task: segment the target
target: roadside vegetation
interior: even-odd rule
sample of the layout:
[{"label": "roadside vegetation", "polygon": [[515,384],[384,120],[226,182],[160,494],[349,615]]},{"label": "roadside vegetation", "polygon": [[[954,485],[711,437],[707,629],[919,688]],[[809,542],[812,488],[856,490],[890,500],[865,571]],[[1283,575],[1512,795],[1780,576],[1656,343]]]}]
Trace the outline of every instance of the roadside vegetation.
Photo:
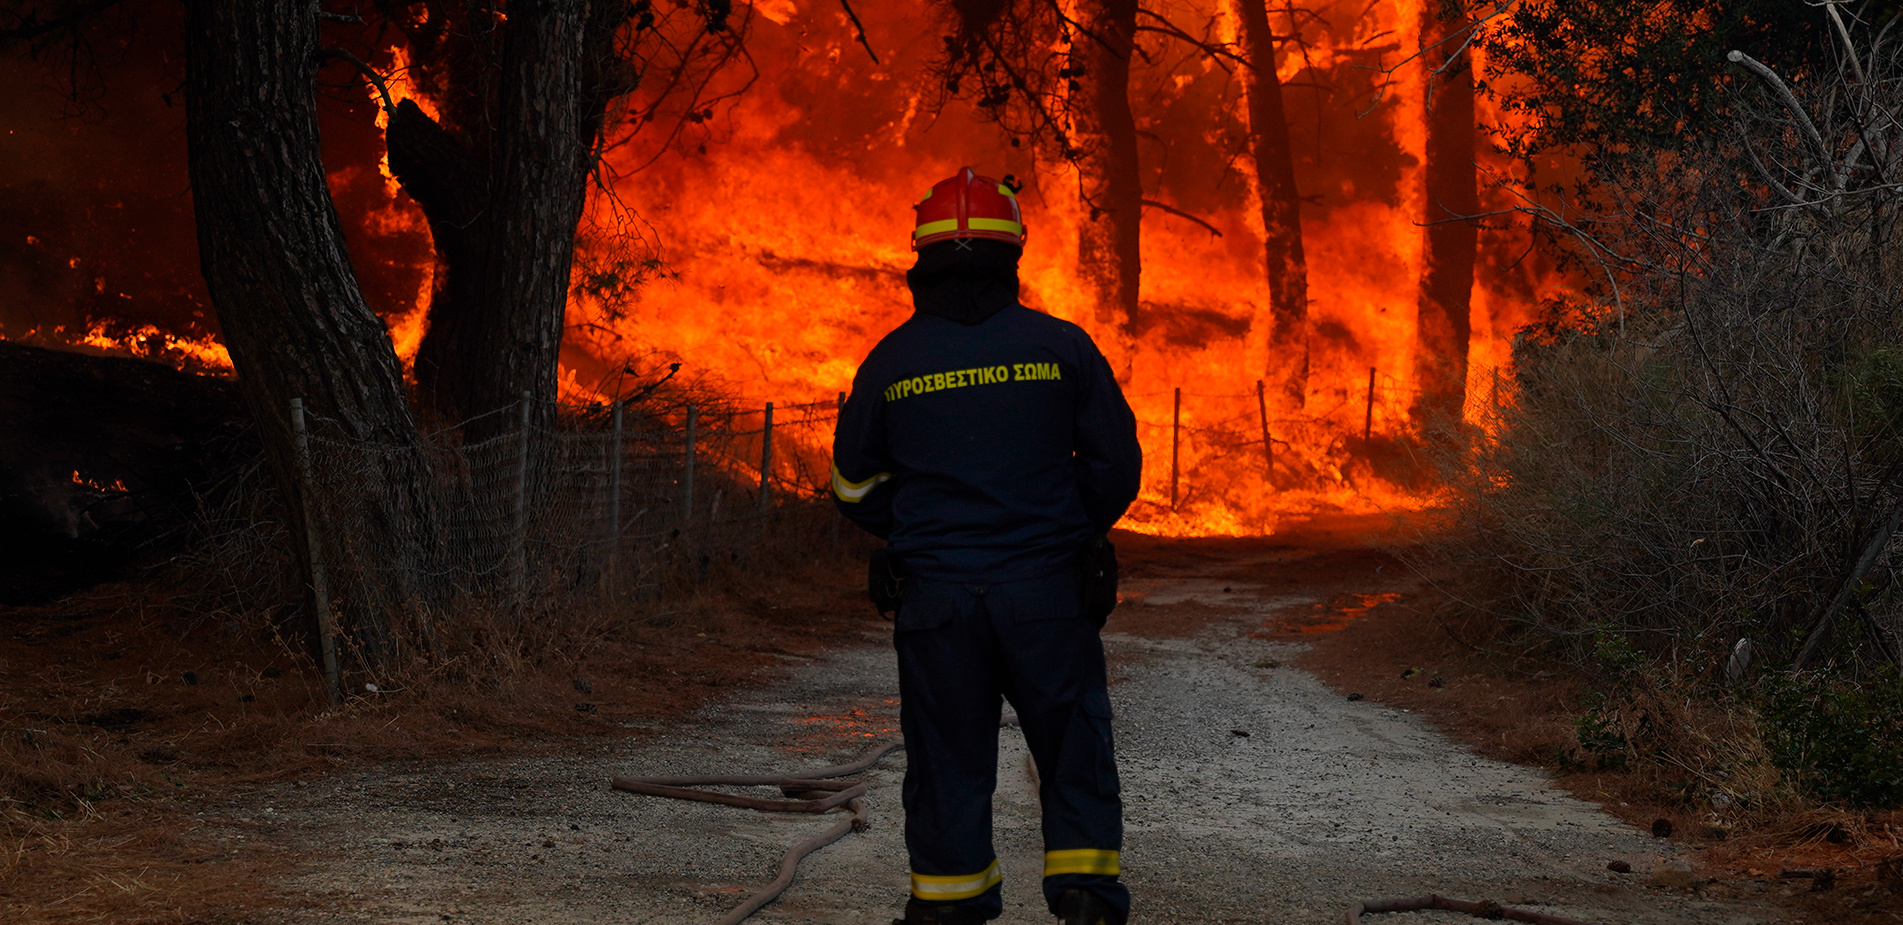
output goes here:
[{"label": "roadside vegetation", "polygon": [[[1695,833],[1717,838],[1735,830],[1848,840],[1903,804],[1903,561],[1893,537],[1903,523],[1903,274],[1896,241],[1903,186],[1903,57],[1892,19],[1875,7],[1821,4],[1800,9],[1810,20],[1777,40],[1724,47],[1726,15],[1713,15],[1699,45],[1674,59],[1639,34],[1614,53],[1576,57],[1567,73],[1532,64],[1524,50],[1614,25],[1509,18],[1495,32],[1498,65],[1534,82],[1514,99],[1546,115],[1507,143],[1523,152],[1573,156],[1581,176],[1565,186],[1517,182],[1521,204],[1584,286],[1551,302],[1515,342],[1513,398],[1448,456],[1448,498],[1420,564],[1440,581],[1439,618],[1473,649],[1515,664],[1561,664],[1585,679],[1571,708],[1571,733],[1540,760],[1558,770],[1613,774],[1704,822]],[[1558,107],[1539,88],[1574,80],[1582,89]],[[1619,115],[1591,119],[1593,100]]]}]

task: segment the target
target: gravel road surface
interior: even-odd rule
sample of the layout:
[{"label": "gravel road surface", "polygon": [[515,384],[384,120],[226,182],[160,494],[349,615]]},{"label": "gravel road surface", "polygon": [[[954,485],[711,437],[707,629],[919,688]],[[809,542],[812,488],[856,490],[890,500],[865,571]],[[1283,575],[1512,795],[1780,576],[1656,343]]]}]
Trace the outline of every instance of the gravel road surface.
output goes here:
[{"label": "gravel road surface", "polygon": [[[1675,860],[1670,847],[1555,789],[1537,771],[1474,757],[1402,710],[1347,698],[1287,665],[1299,644],[1257,637],[1265,621],[1352,593],[1405,592],[1404,580],[1374,574],[1290,593],[1288,580],[1240,585],[1237,571],[1300,576],[1314,551],[1286,550],[1188,561],[1135,582],[1107,634],[1127,821],[1124,867],[1139,923],[1336,923],[1355,899],[1437,892],[1465,899],[1488,898],[1590,922],[1737,925],[1786,921],[1739,891],[1659,885],[1652,874]],[[897,733],[896,677],[886,633],[874,624],[860,645],[793,662],[790,673],[633,739],[554,757],[384,767],[243,794],[205,821],[225,838],[273,839],[302,857],[298,872],[276,887],[289,904],[260,921],[378,923],[710,923],[772,877],[784,849],[835,822],[611,792],[610,776],[786,771],[847,761]],[[751,921],[762,923],[887,923],[899,909],[907,886],[898,799],[903,752],[868,774],[872,827],[809,857],[792,889]],[[1037,889],[1040,857],[1035,790],[1022,738],[1005,728],[995,809],[1009,923],[1050,922]],[[1207,617],[1192,634],[1142,635],[1117,630],[1142,623],[1144,608],[1196,608]],[[1381,924],[1474,921],[1445,912],[1374,916]],[[1613,860],[1626,860],[1635,873],[1610,873]]]}]

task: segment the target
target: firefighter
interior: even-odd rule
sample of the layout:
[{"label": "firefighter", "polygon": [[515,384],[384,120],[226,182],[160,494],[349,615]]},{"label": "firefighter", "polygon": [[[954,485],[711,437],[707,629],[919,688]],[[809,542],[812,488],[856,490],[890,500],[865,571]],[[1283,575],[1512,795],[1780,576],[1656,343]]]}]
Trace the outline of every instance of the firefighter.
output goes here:
[{"label": "firefighter", "polygon": [[1119,880],[1122,819],[1100,626],[1114,600],[1114,560],[1104,536],[1137,495],[1141,463],[1134,418],[1103,355],[1082,328],[1020,305],[1017,269],[1025,237],[1015,184],[982,177],[967,168],[933,187],[916,207],[916,265],[906,274],[916,313],[873,348],[857,372],[836,433],[832,485],[841,512],[889,544],[874,559],[875,584],[897,578],[895,633],[907,767],[902,793],[912,889],[900,925],[974,925],[1002,914],[1000,867],[993,848],[991,814],[1002,700],[1013,705],[1036,767],[1042,816],[1045,900],[1064,925],[1122,925],[1128,917],[1129,891]]}]

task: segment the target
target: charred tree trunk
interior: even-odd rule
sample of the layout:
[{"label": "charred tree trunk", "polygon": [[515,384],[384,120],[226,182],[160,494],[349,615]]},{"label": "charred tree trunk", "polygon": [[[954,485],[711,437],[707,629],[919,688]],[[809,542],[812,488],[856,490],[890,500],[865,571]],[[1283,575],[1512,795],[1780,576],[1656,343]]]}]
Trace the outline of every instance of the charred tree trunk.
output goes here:
[{"label": "charred tree trunk", "polygon": [[1309,326],[1306,267],[1297,190],[1274,39],[1263,0],[1240,0],[1237,4],[1244,53],[1250,65],[1243,73],[1249,120],[1251,145],[1261,197],[1265,267],[1270,299],[1267,376],[1286,407],[1298,410],[1304,406],[1309,363]]},{"label": "charred tree trunk", "polygon": [[[625,87],[624,67],[613,55],[612,41],[630,6],[608,0],[541,0],[511,3],[497,69],[494,114],[472,117],[473,126],[440,126],[410,100],[400,104],[387,133],[392,170],[429,218],[438,256],[439,275],[415,369],[422,399],[448,421],[461,421],[506,408],[526,393],[553,400],[575,235],[606,104]],[[513,427],[514,416],[493,414],[469,426],[476,439]],[[452,87],[444,92],[463,94],[447,112],[467,111],[467,101],[488,91],[478,87]],[[444,67],[452,75],[470,68]]]},{"label": "charred tree trunk", "polygon": [[[437,518],[420,438],[407,403],[401,369],[383,325],[361,297],[320,160],[314,91],[319,20],[306,0],[191,0],[187,10],[187,141],[202,268],[247,408],[254,419],[276,479],[296,511],[311,510],[318,529],[339,551],[367,548],[354,541],[373,536],[377,561],[332,561],[337,611],[341,627],[372,664],[394,655],[393,606],[429,605],[436,597],[419,576],[433,574],[429,559]],[[349,499],[302,498],[287,405],[295,396],[340,436],[380,446],[352,476],[358,484]],[[308,567],[311,549],[300,549]]]},{"label": "charred tree trunk", "polygon": [[1136,0],[1082,0],[1073,16],[1079,30],[1072,38],[1070,70],[1077,85],[1072,94],[1072,146],[1080,175],[1085,219],[1079,231],[1079,269],[1095,301],[1099,326],[1118,332],[1116,347],[1106,350],[1120,378],[1128,378],[1134,353],[1139,304],[1141,191],[1136,130],[1128,96],[1130,58],[1134,50]]},{"label": "charred tree trunk", "polygon": [[1461,46],[1468,23],[1460,0],[1432,0],[1423,6],[1421,31],[1426,82],[1426,133],[1424,175],[1424,260],[1417,305],[1417,340],[1414,369],[1418,393],[1411,410],[1416,426],[1428,429],[1450,428],[1460,422],[1464,407],[1468,351],[1471,332],[1470,307],[1477,246],[1477,229],[1467,217],[1477,213],[1474,88],[1469,54],[1450,54]]}]

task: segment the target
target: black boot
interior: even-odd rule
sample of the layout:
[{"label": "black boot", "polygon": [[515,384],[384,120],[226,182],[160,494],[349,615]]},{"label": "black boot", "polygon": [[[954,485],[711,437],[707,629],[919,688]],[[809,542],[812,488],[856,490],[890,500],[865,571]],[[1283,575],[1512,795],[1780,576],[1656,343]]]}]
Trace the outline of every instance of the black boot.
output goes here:
[{"label": "black boot", "polygon": [[986,920],[979,909],[969,906],[947,906],[926,904],[911,898],[906,905],[904,918],[894,920],[893,925],[982,925]]},{"label": "black boot", "polygon": [[1126,919],[1117,909],[1094,894],[1082,889],[1073,888],[1065,891],[1058,901],[1057,910],[1060,925],[1125,925]]}]

